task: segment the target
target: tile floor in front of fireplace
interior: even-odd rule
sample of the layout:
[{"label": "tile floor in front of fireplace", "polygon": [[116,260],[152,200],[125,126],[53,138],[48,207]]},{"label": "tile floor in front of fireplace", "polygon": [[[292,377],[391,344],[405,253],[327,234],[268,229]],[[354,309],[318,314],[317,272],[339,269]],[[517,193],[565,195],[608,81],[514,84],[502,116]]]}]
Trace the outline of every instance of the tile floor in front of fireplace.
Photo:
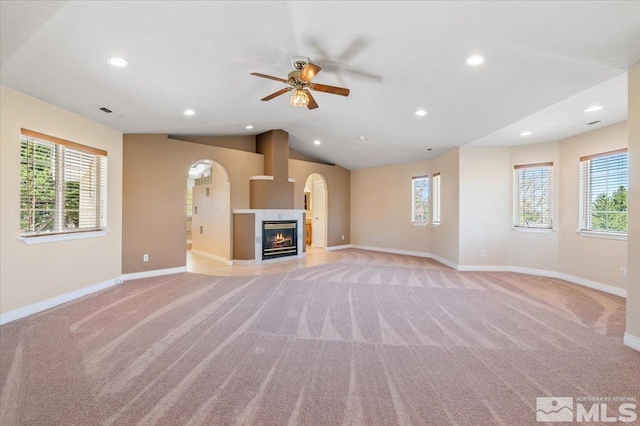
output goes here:
[{"label": "tile floor in front of fireplace", "polygon": [[187,271],[195,273],[208,275],[231,276],[238,276],[257,275],[287,272],[302,268],[335,262],[342,258],[338,251],[327,251],[322,248],[318,248],[307,245],[306,250],[306,258],[286,260],[259,265],[227,265],[223,262],[209,258],[208,257],[187,251]]}]

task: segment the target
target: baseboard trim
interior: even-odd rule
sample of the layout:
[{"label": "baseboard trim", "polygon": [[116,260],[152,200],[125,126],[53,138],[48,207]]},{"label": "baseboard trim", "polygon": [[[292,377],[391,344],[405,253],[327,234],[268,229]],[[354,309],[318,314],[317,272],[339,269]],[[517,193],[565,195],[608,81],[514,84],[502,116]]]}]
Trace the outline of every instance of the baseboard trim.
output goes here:
[{"label": "baseboard trim", "polygon": [[221,256],[199,250],[190,249],[191,252],[208,258],[222,262],[228,265],[233,265],[233,261],[222,256]]},{"label": "baseboard trim", "polygon": [[607,284],[602,283],[571,275],[563,273],[559,273],[558,278],[569,282],[587,287],[601,291],[621,297],[626,298],[627,290],[614,286]]},{"label": "baseboard trim", "polygon": [[463,272],[509,272],[509,266],[503,265],[458,265],[457,270]]},{"label": "baseboard trim", "polygon": [[187,272],[187,267],[186,266],[182,267],[179,267],[147,271],[124,274],[122,275],[122,279],[125,281],[143,278],[153,277],[172,274]]},{"label": "baseboard trim", "polygon": [[352,245],[350,244],[345,244],[347,245],[330,246],[325,248],[326,251],[333,251],[347,249],[352,248]]},{"label": "baseboard trim", "polygon": [[433,254],[431,254],[431,258],[436,261],[445,265],[455,270],[459,270],[459,265],[440,256]]},{"label": "baseboard trim", "polygon": [[637,337],[625,332],[623,341],[624,345],[636,350],[636,351],[640,351],[640,337]]},{"label": "baseboard trim", "polygon": [[561,279],[572,283],[590,288],[621,297],[626,298],[627,290],[614,286],[559,272],[539,269],[505,265],[460,265],[438,256],[431,253],[402,250],[370,246],[351,244],[351,248],[358,249],[396,254],[431,258],[451,268],[461,272],[512,272]]},{"label": "baseboard trim", "polygon": [[394,254],[406,255],[419,257],[432,258],[431,253],[414,251],[403,250],[387,248],[371,246],[361,245],[356,245],[352,244],[350,248],[372,251],[389,253]]},{"label": "baseboard trim", "polygon": [[105,289],[121,283],[123,282],[119,277],[111,279],[67,293],[14,310],[0,315],[0,325],[8,323],[30,315],[35,314],[82,297]]},{"label": "baseboard trim", "polygon": [[552,271],[532,268],[528,268],[515,266],[509,266],[509,271],[518,273],[527,274],[545,277],[555,278],[559,278],[559,273],[556,271]]}]

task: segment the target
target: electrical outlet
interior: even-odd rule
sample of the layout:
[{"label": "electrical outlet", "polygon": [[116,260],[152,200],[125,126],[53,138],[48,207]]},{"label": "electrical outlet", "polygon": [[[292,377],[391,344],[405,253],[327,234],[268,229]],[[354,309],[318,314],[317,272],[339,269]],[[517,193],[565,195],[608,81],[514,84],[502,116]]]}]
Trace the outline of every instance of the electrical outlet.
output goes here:
[{"label": "electrical outlet", "polygon": [[622,267],[620,269],[620,276],[622,277],[626,277],[627,275],[627,273],[626,268]]},{"label": "electrical outlet", "polygon": [[482,249],[480,253],[481,257],[485,257],[486,255],[486,250]]},{"label": "electrical outlet", "polygon": [[149,260],[149,255],[147,254],[143,254],[143,262],[148,262]]},{"label": "electrical outlet", "polygon": [[346,239],[345,238],[344,234],[343,236],[342,234],[342,240]]},{"label": "electrical outlet", "polygon": [[375,240],[373,236],[370,236],[371,243],[372,242],[376,241]]}]

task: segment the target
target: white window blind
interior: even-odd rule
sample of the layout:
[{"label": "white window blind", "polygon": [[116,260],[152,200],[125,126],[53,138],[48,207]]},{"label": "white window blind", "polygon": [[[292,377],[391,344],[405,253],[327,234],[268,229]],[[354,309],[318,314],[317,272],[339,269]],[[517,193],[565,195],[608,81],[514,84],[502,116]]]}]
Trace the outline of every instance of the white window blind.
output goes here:
[{"label": "white window blind", "polygon": [[552,186],[553,163],[536,163],[538,164],[518,165],[514,166],[514,227],[553,229],[552,193]]},{"label": "white window blind", "polygon": [[627,233],[627,202],[628,180],[628,155],[626,149],[614,151],[580,158],[580,205],[579,209],[580,221],[580,230],[587,231],[598,231],[620,233]]},{"label": "white window blind", "polygon": [[441,174],[436,172],[433,176],[433,223],[438,224],[441,222]]},{"label": "white window blind", "polygon": [[429,204],[428,206],[429,192],[429,181],[428,176],[418,176],[412,178],[412,223],[427,223],[428,219],[428,212]]},{"label": "white window blind", "polygon": [[21,137],[21,159],[20,218],[21,236],[25,237],[86,231],[106,230],[106,194],[107,152],[28,130],[22,128]]}]

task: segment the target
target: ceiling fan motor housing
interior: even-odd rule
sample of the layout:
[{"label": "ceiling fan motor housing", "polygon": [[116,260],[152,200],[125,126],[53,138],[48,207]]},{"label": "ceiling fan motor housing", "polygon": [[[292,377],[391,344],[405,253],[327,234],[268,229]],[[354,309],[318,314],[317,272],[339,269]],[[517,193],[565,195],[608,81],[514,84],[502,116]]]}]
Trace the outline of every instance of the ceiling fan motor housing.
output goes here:
[{"label": "ceiling fan motor housing", "polygon": [[306,64],[310,62],[310,61],[309,57],[301,56],[294,56],[290,58],[291,62],[293,68],[297,70],[302,70]]}]

